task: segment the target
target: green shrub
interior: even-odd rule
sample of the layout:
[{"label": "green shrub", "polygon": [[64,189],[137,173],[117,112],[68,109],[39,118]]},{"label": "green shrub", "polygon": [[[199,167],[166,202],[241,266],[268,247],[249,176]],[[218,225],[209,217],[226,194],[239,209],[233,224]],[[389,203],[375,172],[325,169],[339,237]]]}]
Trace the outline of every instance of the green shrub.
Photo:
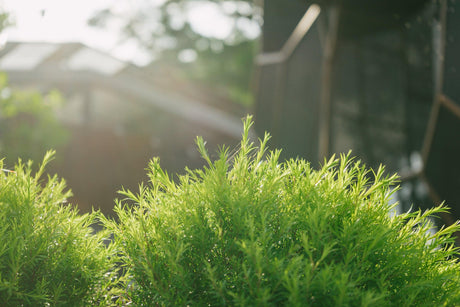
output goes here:
[{"label": "green shrub", "polygon": [[257,149],[247,137],[252,120],[247,118],[240,149],[231,158],[224,147],[220,152],[220,158],[212,162],[201,138],[196,142],[208,166],[197,170],[189,170],[174,183],[160,167],[158,159],[153,159],[149,165],[150,185],[141,187],[138,195],[124,189],[125,200],[117,202],[116,209],[119,221],[106,220],[105,224],[115,235],[130,281],[127,287],[133,303],[142,306],[387,306],[452,306],[460,303],[460,265],[456,259],[457,251],[453,246],[452,232],[460,229],[458,225],[445,228],[435,234],[428,231],[433,225],[428,217],[447,210],[441,206],[428,211],[393,215],[389,200],[396,177],[385,177],[383,167],[373,173],[347,155],[328,161],[320,170],[313,170],[309,164],[300,159],[279,163],[279,151],[266,151],[267,134]]},{"label": "green shrub", "polygon": [[32,174],[32,163],[23,164],[20,160],[14,172],[3,169],[3,161],[0,161],[0,220],[0,306],[80,306],[109,305],[112,291],[110,287],[114,278],[114,267],[113,246],[106,247],[103,241],[107,238],[107,232],[103,231],[95,234],[90,225],[96,222],[97,214],[78,215],[77,210],[68,205],[64,204],[71,193],[65,190],[65,182],[55,177],[50,177],[45,181],[40,179],[47,163],[52,157],[53,153],[49,152],[35,175]]}]

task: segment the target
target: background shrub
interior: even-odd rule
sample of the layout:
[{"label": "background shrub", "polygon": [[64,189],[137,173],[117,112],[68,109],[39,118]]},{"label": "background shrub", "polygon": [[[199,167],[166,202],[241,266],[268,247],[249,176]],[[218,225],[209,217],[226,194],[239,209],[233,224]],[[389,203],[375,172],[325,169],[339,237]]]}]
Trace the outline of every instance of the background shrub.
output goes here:
[{"label": "background shrub", "polygon": [[20,160],[14,172],[3,170],[3,161],[0,161],[0,220],[0,237],[2,243],[0,247],[0,306],[108,306],[116,288],[112,288],[114,261],[112,246],[106,247],[103,242],[107,237],[107,232],[103,231],[95,234],[90,226],[97,220],[97,214],[78,215],[77,210],[65,203],[71,192],[65,190],[65,182],[55,177],[49,177],[46,181],[40,179],[46,165],[54,153],[48,152],[36,175],[32,174],[32,163],[23,164]]},{"label": "background shrub", "polygon": [[[6,73],[0,73],[0,157],[5,157],[10,161],[14,161],[19,157],[36,161],[42,158],[49,148],[59,148],[67,143],[69,136],[69,131],[58,120],[56,113],[64,103],[63,99],[58,91],[51,91],[45,95],[42,95],[36,91],[12,89],[8,84]],[[2,19],[0,13],[0,25]]]},{"label": "background shrub", "polygon": [[247,136],[252,122],[247,118],[240,149],[231,158],[226,147],[220,151],[220,158],[212,162],[201,138],[197,142],[199,150],[209,166],[196,170],[189,170],[174,183],[161,168],[156,158],[149,165],[150,185],[141,187],[137,195],[129,191],[121,192],[128,198],[116,204],[119,222],[105,220],[107,227],[115,234],[130,280],[128,287],[132,301],[139,306],[196,306],[280,306],[452,306],[460,303],[460,269],[451,234],[460,228],[457,224],[433,234],[428,231],[432,226],[429,217],[447,209],[439,207],[427,211],[393,215],[389,203],[396,177],[385,177],[383,167],[373,173],[347,155],[326,162],[320,170],[313,170],[308,162],[298,159],[282,163],[278,161],[279,151],[266,151],[267,134],[257,149]]}]

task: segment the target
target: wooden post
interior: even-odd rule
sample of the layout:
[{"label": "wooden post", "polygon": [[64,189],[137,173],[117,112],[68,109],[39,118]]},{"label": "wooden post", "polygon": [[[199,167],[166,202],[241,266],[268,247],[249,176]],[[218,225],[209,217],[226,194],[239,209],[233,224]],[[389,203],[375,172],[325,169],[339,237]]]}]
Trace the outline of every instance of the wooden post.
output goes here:
[{"label": "wooden post", "polygon": [[319,137],[318,141],[319,145],[318,160],[320,163],[324,158],[329,156],[330,135],[331,121],[331,103],[332,81],[333,66],[335,58],[337,46],[340,11],[340,5],[334,4],[330,9],[327,17],[328,19],[328,26],[324,49],[323,63],[321,81],[322,89],[321,87],[319,125]]}]

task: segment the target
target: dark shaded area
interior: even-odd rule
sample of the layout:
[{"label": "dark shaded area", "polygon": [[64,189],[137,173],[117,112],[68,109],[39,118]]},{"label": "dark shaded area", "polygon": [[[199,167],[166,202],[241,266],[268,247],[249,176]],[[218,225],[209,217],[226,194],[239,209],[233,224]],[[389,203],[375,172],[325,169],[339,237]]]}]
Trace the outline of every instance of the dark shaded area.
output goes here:
[{"label": "dark shaded area", "polygon": [[460,107],[460,1],[449,1],[449,6],[446,12],[446,21],[445,48],[443,85],[443,90],[446,95],[458,103],[456,104]]},{"label": "dark shaded area", "polygon": [[[389,172],[398,172],[402,177],[402,188],[398,195],[404,211],[412,206],[428,207],[443,200],[453,209],[450,217],[443,221],[448,224],[460,218],[459,173],[458,161],[460,144],[460,91],[458,74],[460,47],[460,4],[458,0],[424,1],[320,1],[321,12],[289,58],[274,65],[258,61],[258,83],[255,113],[258,132],[269,130],[274,136],[275,146],[284,148],[284,158],[300,156],[319,165],[327,155],[350,151],[375,169],[383,162]],[[262,56],[281,50],[301,18],[300,10],[306,11],[313,2],[297,1],[283,8],[283,14],[276,14],[283,4],[279,1],[266,1],[265,5],[264,42]]]},{"label": "dark shaded area", "polygon": [[[257,94],[258,100],[263,102],[256,105],[255,109],[257,128],[260,135],[265,131],[270,131],[274,142],[278,147],[283,148],[283,155],[288,156],[293,154],[309,158],[315,158],[318,148],[317,142],[318,126],[318,111],[319,89],[321,85],[319,76],[321,72],[321,61],[316,60],[321,57],[321,48],[319,42],[319,34],[317,30],[312,32],[311,36],[306,37],[306,42],[300,46],[298,50],[285,65],[275,64],[264,66],[260,72],[259,85]],[[280,131],[290,131],[293,133],[284,133]],[[290,101],[283,105],[282,101]],[[300,61],[303,65],[298,65]]]},{"label": "dark shaded area", "polygon": [[451,209],[453,216],[460,217],[460,206],[455,204],[460,204],[460,176],[458,159],[460,156],[460,119],[444,107],[441,107],[439,114],[433,139],[432,148],[426,166],[426,175],[432,186],[434,192],[442,198]]},{"label": "dark shaded area", "polygon": [[311,3],[302,1],[271,0],[272,1],[265,1],[264,6],[264,16],[262,46],[263,52],[274,52],[279,50],[284,44],[296,25],[305,12],[305,11]]},{"label": "dark shaded area", "polygon": [[[424,7],[428,0],[379,0],[375,1],[357,0],[340,1],[342,11],[340,25],[340,34],[352,38],[358,35],[372,35],[376,32],[381,31],[394,30],[402,26],[413,16]],[[337,1],[321,1],[327,4],[340,3]]]}]

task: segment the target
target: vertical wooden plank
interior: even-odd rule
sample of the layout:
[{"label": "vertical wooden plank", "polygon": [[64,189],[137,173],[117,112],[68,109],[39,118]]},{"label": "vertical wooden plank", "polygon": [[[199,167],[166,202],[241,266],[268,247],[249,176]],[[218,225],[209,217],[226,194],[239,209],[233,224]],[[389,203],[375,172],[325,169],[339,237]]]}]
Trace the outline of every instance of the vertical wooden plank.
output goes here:
[{"label": "vertical wooden plank", "polygon": [[329,11],[328,22],[328,27],[325,45],[323,61],[323,66],[321,79],[322,86],[320,96],[320,106],[319,139],[319,145],[318,160],[321,161],[325,157],[329,157],[329,155],[331,120],[331,102],[332,80],[332,76],[337,46],[339,21],[340,15],[340,8],[338,5],[334,5]]}]

